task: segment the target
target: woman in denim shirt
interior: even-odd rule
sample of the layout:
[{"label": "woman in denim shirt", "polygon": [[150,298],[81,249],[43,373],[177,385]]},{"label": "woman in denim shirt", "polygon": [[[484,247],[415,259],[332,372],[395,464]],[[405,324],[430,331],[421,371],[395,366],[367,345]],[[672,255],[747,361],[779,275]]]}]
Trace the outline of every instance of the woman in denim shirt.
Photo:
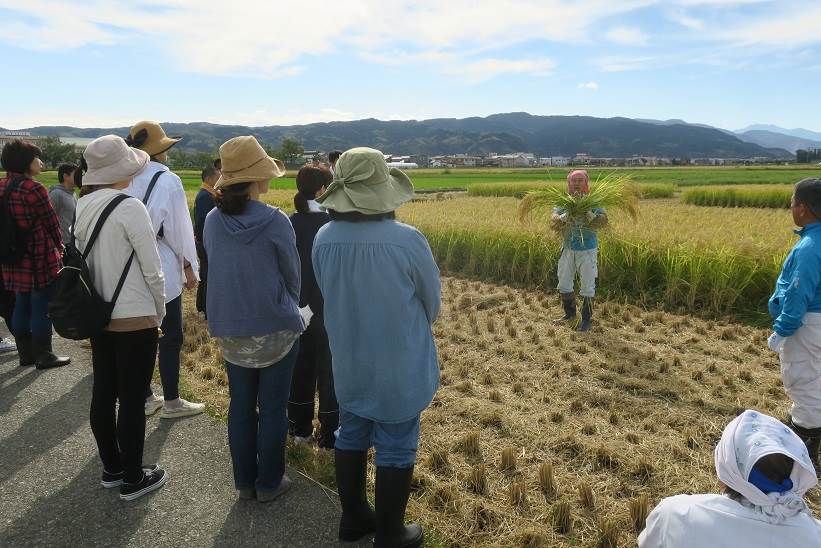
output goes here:
[{"label": "woman in denim shirt", "polygon": [[[430,404],[439,384],[439,366],[431,327],[440,308],[440,275],[426,239],[416,228],[395,221],[394,209],[413,197],[413,185],[403,172],[388,168],[381,152],[367,148],[356,148],[343,153],[336,164],[335,179],[318,201],[329,210],[332,220],[317,233],[313,250],[313,266],[324,301],[325,323],[330,343],[337,399],[340,407],[340,427],[335,449],[337,482],[343,511],[339,533],[340,540],[353,541],[375,532],[374,547],[415,547],[423,545],[423,531],[419,525],[404,526],[404,519],[419,439],[421,412]],[[375,514],[366,497],[367,450],[373,445],[376,451]]]}]

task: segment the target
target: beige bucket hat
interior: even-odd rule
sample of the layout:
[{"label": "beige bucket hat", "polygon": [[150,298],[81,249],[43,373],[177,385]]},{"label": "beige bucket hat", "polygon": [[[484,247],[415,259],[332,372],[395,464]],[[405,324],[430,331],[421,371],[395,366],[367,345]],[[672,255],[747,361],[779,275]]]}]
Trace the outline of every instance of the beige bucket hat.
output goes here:
[{"label": "beige bucket hat", "polygon": [[134,125],[126,139],[126,143],[130,146],[147,152],[151,157],[167,151],[182,139],[180,136],[168,137],[159,123],[150,121],[142,121]]},{"label": "beige bucket hat", "polygon": [[219,152],[222,165],[221,176],[215,184],[213,189],[217,190],[234,184],[251,182],[266,183],[271,179],[285,176],[286,170],[283,162],[268,155],[263,148],[253,136],[238,136],[227,141],[220,146]]},{"label": "beige bucket hat", "polygon": [[149,154],[143,151],[128,146],[123,138],[115,135],[107,135],[93,140],[85,149],[83,156],[88,166],[88,171],[83,175],[82,186],[112,184],[132,179],[146,168],[150,160]]},{"label": "beige bucket hat", "polygon": [[391,212],[414,197],[414,187],[409,177],[399,169],[388,167],[381,152],[372,148],[360,147],[348,150],[340,156],[334,168],[334,179],[324,194],[317,199],[324,207],[341,213],[357,211],[364,214],[378,214]]}]

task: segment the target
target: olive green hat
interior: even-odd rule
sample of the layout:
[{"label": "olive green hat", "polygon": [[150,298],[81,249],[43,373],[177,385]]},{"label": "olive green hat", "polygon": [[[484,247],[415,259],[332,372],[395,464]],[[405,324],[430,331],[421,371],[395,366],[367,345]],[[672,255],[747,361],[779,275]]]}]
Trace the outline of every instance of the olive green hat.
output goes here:
[{"label": "olive green hat", "polygon": [[368,215],[380,214],[394,211],[401,205],[414,197],[414,189],[410,178],[403,172],[395,168],[388,168],[381,151],[364,147],[357,147],[344,152],[339,158],[334,169],[334,179],[324,194],[317,199],[324,207],[342,213],[356,211]]}]

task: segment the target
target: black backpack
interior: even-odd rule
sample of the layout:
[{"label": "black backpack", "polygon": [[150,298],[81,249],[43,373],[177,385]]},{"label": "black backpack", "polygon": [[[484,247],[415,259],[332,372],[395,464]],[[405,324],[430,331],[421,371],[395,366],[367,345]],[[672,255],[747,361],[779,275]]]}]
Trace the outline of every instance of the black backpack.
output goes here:
[{"label": "black backpack", "polygon": [[9,201],[12,193],[19,187],[22,182],[26,180],[26,177],[17,177],[9,181],[0,203],[0,264],[9,265],[14,265],[19,263],[27,252],[26,248],[27,232],[21,229],[10,209]]},{"label": "black backpack", "polygon": [[93,229],[84,251],[80,253],[75,244],[74,223],[72,223],[71,239],[66,248],[63,267],[52,285],[52,292],[48,306],[48,314],[56,331],[61,337],[74,340],[86,339],[99,333],[110,323],[112,311],[125,281],[135,254],[133,250],[123,270],[111,302],[107,302],[96,292],[86,260],[99,234],[104,223],[114,209],[130,196],[119,194],[110,201],[103,210]]}]

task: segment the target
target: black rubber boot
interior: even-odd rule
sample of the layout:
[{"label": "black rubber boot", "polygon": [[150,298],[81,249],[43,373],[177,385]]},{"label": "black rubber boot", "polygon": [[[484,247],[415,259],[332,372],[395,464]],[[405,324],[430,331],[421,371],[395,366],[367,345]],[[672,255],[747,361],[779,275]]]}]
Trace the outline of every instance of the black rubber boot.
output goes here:
[{"label": "black rubber boot", "polygon": [[36,368],[40,370],[49,369],[69,365],[72,360],[68,357],[63,357],[57,356],[53,353],[51,337],[40,339],[32,338],[33,353],[36,359]]},{"label": "black rubber boot", "polygon": [[819,468],[818,454],[821,447],[821,427],[812,429],[805,428],[795,424],[791,417],[789,427],[800,437],[807,447],[810,459],[818,472]]},{"label": "black rubber boot", "polygon": [[413,468],[377,467],[376,478],[376,507],[377,527],[374,542],[374,548],[418,548],[423,546],[424,540],[424,534],[421,526],[417,524],[411,524],[405,527],[404,520],[406,507],[410,492]]},{"label": "black rubber boot", "polygon": [[562,304],[564,311],[564,316],[555,320],[556,323],[565,322],[569,322],[575,320],[577,312],[576,300],[575,293],[562,293],[561,296]]},{"label": "black rubber boot", "polygon": [[339,529],[339,540],[343,542],[354,542],[373,534],[376,530],[376,514],[368,502],[366,488],[367,476],[367,452],[361,451],[344,451],[336,449],[335,456],[336,479],[342,511]]},{"label": "black rubber boot", "polygon": [[26,333],[14,337],[17,348],[19,360],[19,365],[22,367],[33,366],[36,362],[35,356],[32,345],[32,337],[31,333]]},{"label": "black rubber boot", "polygon": [[582,310],[582,320],[580,324],[577,329],[577,331],[582,332],[586,332],[590,330],[592,326],[593,302],[593,298],[586,297],[583,299]]}]

